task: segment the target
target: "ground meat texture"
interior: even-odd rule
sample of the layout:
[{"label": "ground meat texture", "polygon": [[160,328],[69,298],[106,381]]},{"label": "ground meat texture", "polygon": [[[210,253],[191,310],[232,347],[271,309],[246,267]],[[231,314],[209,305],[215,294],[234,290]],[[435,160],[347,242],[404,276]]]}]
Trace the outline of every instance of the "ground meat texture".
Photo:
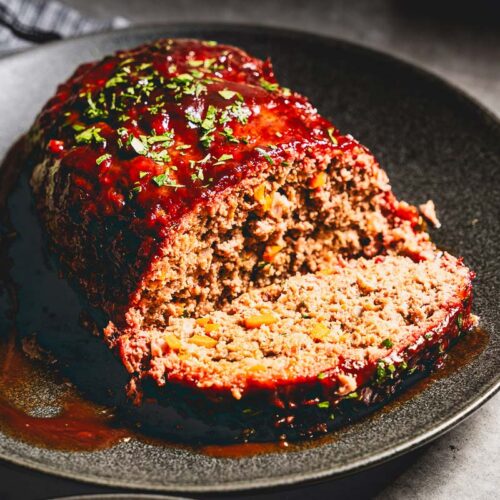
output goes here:
[{"label": "ground meat texture", "polygon": [[[410,285],[415,274],[426,275],[428,265],[442,269],[454,268],[458,279],[468,271],[449,257],[439,259],[416,208],[394,197],[386,175],[370,152],[349,135],[343,135],[302,96],[278,85],[270,62],[256,59],[239,49],[210,42],[167,39],[116,54],[97,62],[82,65],[43,108],[29,135],[34,169],[31,180],[36,206],[53,252],[59,259],[62,271],[85,296],[96,324],[131,374],[129,393],[138,402],[146,385],[164,390],[176,383],[202,391],[223,390],[237,401],[254,382],[266,389],[269,376],[281,381],[294,380],[299,368],[312,379],[322,367],[332,367],[345,353],[338,352],[343,342],[351,357],[381,356],[376,327],[371,337],[357,332],[363,325],[350,324],[346,338],[344,321],[324,327],[338,335],[337,343],[323,343],[307,333],[308,292],[328,314],[334,314],[318,295],[329,294],[345,268],[345,280],[351,279],[356,265],[375,271],[401,257]],[[439,294],[424,309],[415,287],[416,296],[400,303],[409,310],[387,317],[402,347],[412,327],[425,329],[435,303],[447,303]],[[259,308],[244,301],[262,301],[272,312],[271,296],[279,291],[296,310],[283,309],[288,322],[247,329],[241,323],[244,308]],[[351,374],[339,372],[335,379],[337,397],[361,383]],[[352,288],[346,288],[363,294],[353,307],[363,310],[365,299],[375,314],[384,304],[369,302],[359,282]],[[277,330],[287,327],[299,330],[286,338]],[[389,256],[383,265],[363,259]],[[429,285],[426,291],[437,294],[441,287]],[[347,259],[360,259],[359,263],[344,265]],[[234,380],[223,377],[226,370],[234,374]],[[307,363],[311,356],[323,364]],[[303,298],[298,302],[290,286]],[[335,278],[320,274],[332,271]]]},{"label": "ground meat texture", "polygon": [[[291,439],[320,434],[351,418],[353,406],[357,413],[387,400],[406,378],[427,370],[439,362],[453,339],[473,326],[476,320],[470,313],[472,272],[458,260],[447,254],[439,254],[433,259],[417,263],[407,257],[391,256],[343,262],[315,274],[297,275],[277,284],[247,292],[222,309],[199,318],[171,318],[167,328],[141,331],[139,335],[122,336],[119,341],[120,353],[133,378],[128,392],[132,398],[146,396],[141,413],[146,422],[156,421],[163,408],[177,408],[185,417],[198,418],[202,430],[190,429],[189,437],[215,441],[238,440]],[[163,426],[163,432],[176,436],[176,429],[187,429],[180,419],[175,426]]]},{"label": "ground meat texture", "polygon": [[429,236],[418,228],[421,221],[416,209],[394,199],[386,176],[370,153],[349,136],[343,136],[303,98],[277,85],[270,64],[255,59],[236,48],[199,42],[165,40],[80,67],[41,112],[31,134],[39,162],[31,178],[37,206],[67,274],[79,283],[90,300],[119,329],[162,323],[172,316],[211,310],[255,286],[266,285],[296,272],[314,271],[340,254],[370,256],[390,251],[424,255]]},{"label": "ground meat texture", "polygon": [[[334,395],[342,396],[354,391],[370,377],[364,365],[375,367],[380,360],[401,361],[401,353],[430,336],[439,335],[450,314],[461,310],[471,291],[471,272],[453,257],[446,254],[418,264],[407,257],[380,257],[369,260],[363,258],[335,265],[316,274],[297,275],[282,282],[244,293],[227,306],[208,315],[190,318],[170,318],[169,325],[161,330],[144,331],[151,351],[147,356],[150,368],[142,374],[156,378],[160,385],[169,380],[177,380],[203,388],[227,389],[238,399],[255,385],[273,388],[296,381],[315,380],[319,374],[326,373]],[[467,326],[469,318],[462,318],[462,322]],[[126,347],[121,349],[126,357],[128,351]],[[124,336],[121,345],[128,345]]]}]

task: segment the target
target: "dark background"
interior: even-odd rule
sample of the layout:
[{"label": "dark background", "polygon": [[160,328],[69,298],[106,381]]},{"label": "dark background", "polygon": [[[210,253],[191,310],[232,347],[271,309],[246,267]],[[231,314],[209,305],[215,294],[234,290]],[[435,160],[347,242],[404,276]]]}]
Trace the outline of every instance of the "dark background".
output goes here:
[{"label": "dark background", "polygon": [[[287,0],[177,0],[64,0],[68,4],[96,17],[123,16],[133,24],[138,23],[217,21],[259,24],[300,29],[344,39],[385,51],[415,63],[436,73],[460,87],[500,116],[500,3],[495,0],[477,0],[465,3],[441,0]],[[261,499],[281,498],[300,499],[332,498],[437,499],[496,499],[500,488],[500,441],[499,434],[500,399],[498,395],[464,423],[430,445],[381,466],[344,479],[279,492],[248,496]],[[87,493],[106,492],[110,490],[49,477],[1,464],[0,469],[0,499],[42,499]]]}]

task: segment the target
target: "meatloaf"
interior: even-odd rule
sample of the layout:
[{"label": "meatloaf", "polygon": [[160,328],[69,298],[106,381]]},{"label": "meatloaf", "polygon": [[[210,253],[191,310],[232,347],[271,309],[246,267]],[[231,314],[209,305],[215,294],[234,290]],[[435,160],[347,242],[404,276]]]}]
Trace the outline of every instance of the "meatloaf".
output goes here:
[{"label": "meatloaf", "polygon": [[[417,209],[393,196],[387,176],[370,152],[349,135],[343,135],[302,96],[277,84],[270,61],[257,60],[238,48],[205,41],[166,39],[80,66],[43,108],[29,134],[34,166],[31,182],[36,204],[52,252],[58,257],[63,273],[79,288],[94,313],[96,326],[130,373],[129,395],[139,404],[147,386],[157,395],[179,385],[210,401],[229,394],[231,405],[256,392],[302,393],[322,373],[337,399],[367,382],[376,363],[404,350],[428,345],[423,335],[434,330],[433,339],[454,335],[456,317],[469,326],[470,272],[451,256],[441,256],[432,244]],[[370,369],[355,368],[363,361]]]}]

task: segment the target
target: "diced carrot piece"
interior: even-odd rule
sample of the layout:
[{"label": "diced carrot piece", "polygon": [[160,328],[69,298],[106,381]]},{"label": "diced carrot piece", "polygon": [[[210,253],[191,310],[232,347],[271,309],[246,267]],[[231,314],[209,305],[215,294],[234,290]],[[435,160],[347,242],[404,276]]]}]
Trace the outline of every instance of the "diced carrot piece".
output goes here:
[{"label": "diced carrot piece", "polygon": [[269,245],[271,246],[267,246],[263,254],[263,260],[266,262],[272,262],[276,256],[284,247],[279,245]]},{"label": "diced carrot piece", "polygon": [[313,339],[318,340],[323,340],[330,334],[330,330],[327,326],[322,323],[316,323],[312,328],[309,333],[309,334]]},{"label": "diced carrot piece", "polygon": [[244,323],[245,327],[249,329],[254,328],[258,328],[263,325],[269,325],[274,323],[278,321],[278,320],[273,314],[269,313],[263,313],[265,314],[255,315],[244,319]]},{"label": "diced carrot piece", "polygon": [[260,364],[256,364],[252,366],[251,366],[248,371],[253,372],[258,372],[265,371],[266,369],[266,367],[264,365]]},{"label": "diced carrot piece", "polygon": [[210,318],[206,317],[204,317],[196,319],[196,323],[201,326],[204,326],[210,323]]},{"label": "diced carrot piece", "polygon": [[315,189],[323,187],[326,183],[327,179],[327,173],[323,171],[316,174],[316,175],[311,178],[309,185],[311,189]]},{"label": "diced carrot piece", "polygon": [[190,343],[203,347],[212,348],[216,346],[218,341],[209,337],[208,336],[195,334],[187,341]]},{"label": "diced carrot piece", "polygon": [[264,182],[254,189],[254,199],[260,204],[261,204],[264,210],[267,211],[272,207],[272,203],[273,199],[271,195],[266,193],[266,186]]},{"label": "diced carrot piece", "polygon": [[333,270],[331,269],[326,268],[317,272],[318,275],[327,276],[333,274]]},{"label": "diced carrot piece", "polygon": [[204,324],[204,328],[207,333],[213,332],[219,329],[220,327],[220,325],[215,323],[209,323],[205,325]]},{"label": "diced carrot piece", "polygon": [[262,204],[264,202],[265,198],[266,191],[266,187],[264,183],[262,183],[254,189],[254,198],[257,202]]},{"label": "diced carrot piece", "polygon": [[164,335],[164,339],[169,348],[176,351],[180,349],[181,347],[181,342],[175,335],[171,334]]}]

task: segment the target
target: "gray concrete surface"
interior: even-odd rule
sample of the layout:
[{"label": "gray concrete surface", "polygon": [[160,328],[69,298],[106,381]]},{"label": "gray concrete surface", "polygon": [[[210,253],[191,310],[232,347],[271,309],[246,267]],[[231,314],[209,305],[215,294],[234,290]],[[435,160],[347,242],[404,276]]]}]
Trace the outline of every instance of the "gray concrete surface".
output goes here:
[{"label": "gray concrete surface", "polygon": [[[500,10],[493,8],[494,0],[477,0],[462,7],[459,3],[442,0],[427,1],[395,0],[277,0],[176,0],[64,0],[88,14],[104,17],[118,15],[129,18],[134,23],[192,21],[244,22],[300,29],[341,38],[382,50],[418,64],[454,83],[500,116]],[[362,498],[431,500],[464,499],[500,499],[500,397],[496,396],[464,423],[431,444],[384,465],[347,478],[318,485],[305,486],[282,492],[255,495],[247,498],[266,499],[282,499]],[[48,477],[2,465],[0,469],[0,499],[43,499],[61,496],[110,491]]]}]

